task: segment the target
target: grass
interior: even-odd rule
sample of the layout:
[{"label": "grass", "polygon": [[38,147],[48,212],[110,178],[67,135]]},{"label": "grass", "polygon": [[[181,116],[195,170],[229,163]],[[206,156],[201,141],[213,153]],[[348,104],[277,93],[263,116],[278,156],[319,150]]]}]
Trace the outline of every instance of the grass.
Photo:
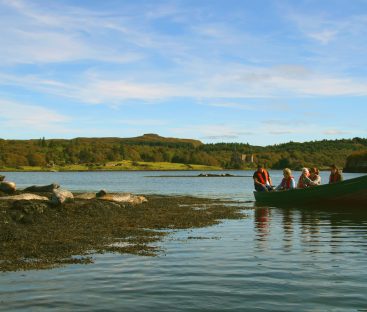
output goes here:
[{"label": "grass", "polygon": [[124,160],[120,161],[109,162],[104,164],[80,164],[59,166],[55,166],[50,168],[46,167],[34,166],[3,167],[0,168],[0,171],[120,171],[129,170],[134,171],[153,170],[163,170],[161,171],[170,170],[196,170],[201,171],[218,170],[222,170],[223,168],[216,166],[211,166],[192,164],[173,163],[167,162],[149,162],[137,161]]}]

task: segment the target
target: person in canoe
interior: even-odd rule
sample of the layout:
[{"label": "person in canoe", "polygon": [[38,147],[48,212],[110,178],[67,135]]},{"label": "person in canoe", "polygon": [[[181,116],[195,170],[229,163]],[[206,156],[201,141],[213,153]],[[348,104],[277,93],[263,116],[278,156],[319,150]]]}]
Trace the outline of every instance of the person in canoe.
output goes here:
[{"label": "person in canoe", "polygon": [[335,164],[334,164],[330,166],[331,170],[331,171],[329,179],[329,184],[336,183],[342,181],[343,181],[343,177],[340,170],[337,168]]},{"label": "person in canoe", "polygon": [[296,185],[294,178],[290,169],[289,168],[285,168],[283,171],[283,175],[284,177],[281,182],[276,188],[276,190],[286,190],[295,189]]},{"label": "person in canoe", "polygon": [[321,175],[320,177],[318,168],[315,167],[310,169],[310,177],[309,177],[311,181],[311,185],[315,186],[317,185],[321,185]]},{"label": "person in canoe", "polygon": [[312,181],[311,181],[310,177],[310,173],[308,169],[307,168],[303,168],[297,184],[297,188],[306,188],[310,186]]},{"label": "person in canoe", "polygon": [[270,176],[268,172],[262,165],[258,165],[258,167],[256,171],[254,172],[253,177],[255,190],[260,192],[263,191],[269,191],[273,190],[272,181]]}]

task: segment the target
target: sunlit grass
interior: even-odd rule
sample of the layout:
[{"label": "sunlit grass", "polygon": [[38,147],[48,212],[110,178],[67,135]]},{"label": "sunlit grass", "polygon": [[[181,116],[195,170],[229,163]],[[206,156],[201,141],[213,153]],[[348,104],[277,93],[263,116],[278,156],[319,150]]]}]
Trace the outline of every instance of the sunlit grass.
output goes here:
[{"label": "sunlit grass", "polygon": [[138,161],[123,160],[119,161],[108,162],[103,164],[80,164],[64,165],[62,166],[56,165],[52,167],[28,166],[8,167],[4,167],[0,168],[0,171],[105,171],[119,171],[130,170],[134,171],[153,170],[216,170],[222,170],[222,168],[218,166],[212,166],[193,164],[172,163],[168,162],[148,162]]}]

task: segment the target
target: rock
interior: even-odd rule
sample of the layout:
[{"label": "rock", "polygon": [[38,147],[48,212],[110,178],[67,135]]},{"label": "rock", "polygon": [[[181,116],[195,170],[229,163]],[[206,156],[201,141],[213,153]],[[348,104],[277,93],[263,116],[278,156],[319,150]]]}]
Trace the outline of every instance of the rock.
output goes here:
[{"label": "rock", "polygon": [[44,196],[40,196],[35,194],[27,193],[23,193],[25,194],[21,194],[12,196],[6,196],[0,197],[0,200],[12,200],[16,201],[23,200],[39,200],[48,201],[48,198]]},{"label": "rock", "polygon": [[39,186],[34,185],[26,188],[25,187],[24,191],[33,192],[53,192],[54,189],[58,189],[60,186],[59,184],[53,183],[49,185]]},{"label": "rock", "polygon": [[51,202],[54,204],[62,204],[68,201],[72,201],[74,198],[73,194],[70,191],[59,188],[58,189],[54,189],[51,198]]},{"label": "rock", "polygon": [[4,181],[2,182],[0,182],[0,191],[2,191],[6,193],[11,193],[15,192],[16,188],[16,184],[14,182]]},{"label": "rock", "polygon": [[197,176],[202,177],[234,177],[234,175],[228,173],[218,174],[210,174],[212,173],[207,174],[201,173]]},{"label": "rock", "polygon": [[107,191],[105,190],[101,190],[94,195],[98,198],[99,198],[106,195],[107,193]]},{"label": "rock", "polygon": [[144,202],[147,202],[147,199],[143,196],[134,195],[130,193],[111,193],[100,197],[98,197],[98,199],[116,202],[130,203],[133,204],[140,204]]},{"label": "rock", "polygon": [[5,178],[5,176],[1,175],[0,176],[0,182],[2,182]]},{"label": "rock", "polygon": [[11,218],[15,221],[17,222],[24,223],[33,223],[37,217],[39,215],[43,213],[48,208],[48,204],[43,202],[38,202],[30,201],[26,200],[28,201],[15,201],[10,211]]}]

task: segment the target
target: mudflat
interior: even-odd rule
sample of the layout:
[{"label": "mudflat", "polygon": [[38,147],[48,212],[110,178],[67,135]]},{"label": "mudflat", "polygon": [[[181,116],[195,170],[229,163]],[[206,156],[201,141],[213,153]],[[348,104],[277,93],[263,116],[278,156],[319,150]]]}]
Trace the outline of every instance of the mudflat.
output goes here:
[{"label": "mudflat", "polygon": [[[36,269],[47,269],[71,263],[81,263],[85,264],[93,262],[93,254],[109,252],[128,253],[146,256],[157,256],[162,251],[154,244],[162,240],[173,229],[183,229],[208,226],[219,223],[222,219],[237,219],[244,218],[243,205],[225,201],[185,196],[169,196],[151,195],[146,197],[148,201],[138,205],[105,201],[97,198],[93,199],[79,199],[59,205],[53,205],[50,201],[42,200],[0,200],[0,271],[10,271]],[[38,194],[46,196],[50,194]]]}]

